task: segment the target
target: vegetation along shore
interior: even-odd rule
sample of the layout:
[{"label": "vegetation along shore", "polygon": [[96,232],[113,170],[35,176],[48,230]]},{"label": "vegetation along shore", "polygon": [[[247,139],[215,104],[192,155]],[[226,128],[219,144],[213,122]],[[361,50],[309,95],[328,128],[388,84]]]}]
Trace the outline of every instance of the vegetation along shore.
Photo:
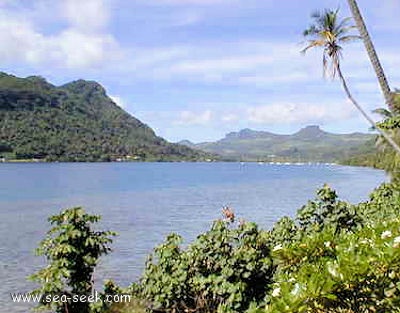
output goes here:
[{"label": "vegetation along shore", "polygon": [[[60,302],[42,300],[37,307],[59,313],[131,313],[136,312],[173,313],[301,313],[355,313],[400,312],[400,93],[390,88],[367,30],[356,0],[347,0],[354,18],[341,18],[339,10],[328,9],[311,14],[312,24],[303,32],[306,42],[302,53],[315,49],[322,51],[323,74],[338,80],[349,102],[369,124],[375,134],[338,135],[326,132],[316,125],[306,127],[291,135],[281,135],[247,129],[229,134],[219,141],[196,144],[187,141],[171,143],[160,137],[148,126],[118,107],[107,95],[103,87],[96,82],[80,80],[56,87],[40,77],[20,78],[0,72],[0,152],[2,160],[29,161],[211,161],[218,160],[270,162],[336,162],[352,165],[372,166],[386,170],[390,180],[373,190],[368,200],[354,204],[341,200],[334,189],[325,184],[316,192],[316,196],[301,207],[293,217],[283,216],[269,229],[262,229],[256,223],[241,219],[232,208],[224,207],[221,219],[214,221],[209,229],[191,242],[183,244],[183,238],[178,234],[171,234],[149,255],[142,277],[128,286],[119,286],[111,280],[105,282],[100,295],[131,295],[131,301],[125,303],[72,301]],[[64,210],[49,218],[50,228],[37,251],[48,263],[29,278],[38,285],[33,293],[42,295],[75,296],[90,296],[94,291],[94,273],[101,257],[111,253],[116,232],[99,230],[98,223],[101,217],[89,214],[81,206]],[[345,44],[362,39],[384,96],[387,107],[374,111],[383,117],[377,124],[354,96],[341,62]]]}]

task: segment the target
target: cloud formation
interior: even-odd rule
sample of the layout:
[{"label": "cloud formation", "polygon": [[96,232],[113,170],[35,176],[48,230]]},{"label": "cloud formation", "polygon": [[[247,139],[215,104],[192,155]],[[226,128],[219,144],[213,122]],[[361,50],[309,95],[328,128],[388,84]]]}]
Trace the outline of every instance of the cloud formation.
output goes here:
[{"label": "cloud formation", "polygon": [[176,124],[189,126],[190,125],[205,125],[210,123],[213,117],[213,114],[211,110],[207,110],[202,112],[184,111],[180,112],[180,114],[179,118],[176,122]]},{"label": "cloud formation", "polygon": [[[305,56],[301,56],[301,32],[310,22],[309,15],[320,3],[316,0],[293,1],[225,0],[71,0],[56,1],[47,0],[0,0],[0,57],[3,69],[20,76],[38,74],[60,83],[80,78],[100,81],[111,95],[123,95],[123,101],[117,96],[114,101],[139,117],[168,138],[195,137],[200,140],[221,137],[226,132],[247,127],[256,127],[279,132],[291,131],[305,123],[331,123],[332,128],[345,128],[353,130],[366,130],[364,123],[351,106],[343,102],[344,96],[339,83],[322,80],[321,51],[311,51]],[[396,14],[400,5],[398,0],[387,0],[378,8],[367,1],[361,6],[392,88],[400,86],[400,74],[399,41],[393,40],[400,29]],[[384,105],[375,76],[362,43],[344,47],[342,69],[355,96],[367,111]],[[349,14],[344,0],[342,14]],[[337,5],[335,1],[329,0],[328,5]]]},{"label": "cloud formation", "polygon": [[321,103],[320,105],[307,103],[274,103],[274,104],[258,106],[254,106],[247,109],[248,119],[252,122],[259,124],[283,124],[302,123],[300,124],[309,123],[323,123],[329,121],[329,122],[348,119],[355,116],[357,112],[353,108],[350,103]]},{"label": "cloud formation", "polygon": [[126,108],[126,105],[124,100],[119,96],[113,95],[109,95],[109,96],[113,102],[122,108]]},{"label": "cloud formation", "polygon": [[62,12],[72,27],[80,30],[84,32],[95,32],[103,30],[107,26],[109,19],[109,12],[105,0],[64,0],[61,6]]},{"label": "cloud formation", "polygon": [[170,5],[179,6],[198,5],[202,5],[200,6],[209,5],[215,5],[231,3],[229,4],[236,3],[237,3],[241,0],[141,0],[154,5]]},{"label": "cloud formation", "polygon": [[119,58],[121,52],[113,36],[104,31],[107,25],[108,15],[104,1],[100,0],[89,0],[85,1],[67,0],[60,6],[53,6],[48,13],[64,16],[67,26],[56,33],[50,34],[40,31],[38,26],[30,19],[30,15],[25,11],[18,14],[11,10],[5,5],[0,8],[0,58],[7,63],[17,63],[24,62],[32,66],[46,66],[72,68],[78,69],[95,67],[103,65],[106,60]]}]

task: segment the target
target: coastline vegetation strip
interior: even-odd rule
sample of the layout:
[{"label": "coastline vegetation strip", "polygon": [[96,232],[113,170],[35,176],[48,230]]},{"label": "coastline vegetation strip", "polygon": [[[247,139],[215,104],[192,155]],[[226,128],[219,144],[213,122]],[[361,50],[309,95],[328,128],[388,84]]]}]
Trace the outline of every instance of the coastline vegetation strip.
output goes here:
[{"label": "coastline vegetation strip", "polygon": [[[108,280],[102,293],[111,295],[126,294],[133,296],[131,303],[80,303],[78,307],[70,301],[60,306],[55,303],[42,302],[40,306],[52,307],[61,313],[84,313],[181,312],[211,313],[216,312],[236,313],[321,312],[339,313],[380,312],[400,312],[400,185],[386,182],[373,191],[368,201],[352,204],[340,200],[334,190],[325,184],[317,193],[316,198],[300,208],[294,218],[283,217],[269,230],[260,229],[257,224],[238,219],[230,208],[225,208],[223,218],[214,222],[210,230],[200,235],[191,244],[183,246],[181,236],[172,233],[149,257],[142,278],[127,288],[123,288]],[[32,277],[43,285],[35,292],[57,290],[57,294],[77,294],[80,287],[85,295],[91,295],[93,283],[91,275],[81,276],[89,269],[93,270],[101,254],[92,254],[98,242],[106,243],[105,249],[109,252],[111,241],[98,234],[110,234],[92,230],[99,218],[87,214],[80,207],[63,211],[49,220],[59,222],[58,228],[49,232],[51,239],[45,239],[46,253],[51,255],[48,266]],[[74,261],[68,263],[65,259],[70,259],[73,253]]]},{"label": "coastline vegetation strip", "polygon": [[[93,273],[100,257],[111,252],[113,232],[96,230],[94,226],[101,217],[87,214],[82,208],[68,209],[48,219],[53,226],[39,247],[38,254],[46,257],[49,264],[30,277],[40,285],[35,294],[57,294],[66,299],[63,303],[40,297],[39,306],[61,313],[98,313],[113,312],[126,313],[146,310],[156,313],[196,312],[201,313],[281,313],[319,313],[400,312],[400,187],[398,178],[399,158],[391,146],[381,142],[385,159],[384,166],[392,175],[392,182],[378,187],[370,196],[369,200],[354,205],[340,200],[335,191],[326,185],[317,191],[316,198],[303,206],[294,218],[284,216],[269,230],[260,229],[255,223],[237,220],[232,210],[224,210],[225,218],[215,221],[210,229],[187,246],[182,246],[182,237],[172,233],[149,257],[141,280],[126,288],[121,288],[111,281],[105,282],[103,295],[127,294],[140,301],[140,308],[112,303],[89,303],[78,296],[90,297],[93,291]],[[325,36],[328,40],[323,44],[325,56],[332,58],[334,71],[339,74],[346,93],[351,97],[339,65],[340,47],[333,45],[332,35],[313,27],[311,33]],[[396,146],[398,140],[399,119],[398,108],[390,106],[393,114],[375,126],[390,133]],[[327,11],[320,21],[332,26],[333,11]],[[175,152],[179,155],[181,147],[175,147]],[[97,85],[93,87],[101,93]],[[315,41],[314,46],[322,44]]]}]

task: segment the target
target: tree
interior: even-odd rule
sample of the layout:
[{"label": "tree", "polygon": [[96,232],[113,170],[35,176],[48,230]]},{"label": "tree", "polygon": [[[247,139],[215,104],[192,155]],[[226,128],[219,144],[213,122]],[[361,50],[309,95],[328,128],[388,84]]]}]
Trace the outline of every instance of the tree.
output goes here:
[{"label": "tree", "polygon": [[328,68],[330,69],[330,74],[332,78],[339,77],[345,92],[351,102],[371,125],[375,129],[388,141],[398,154],[400,154],[400,148],[392,138],[383,130],[378,127],[373,120],[362,108],[352,95],[342,72],[340,61],[342,57],[342,44],[348,43],[360,39],[360,36],[350,34],[351,30],[355,28],[355,26],[349,24],[350,18],[339,20],[339,10],[326,10],[323,12],[316,12],[311,15],[314,20],[314,23],[302,33],[305,37],[310,38],[307,46],[301,51],[305,53],[312,48],[323,48],[323,64],[324,76],[327,72]]},{"label": "tree", "polygon": [[393,101],[393,96],[382,66],[380,62],[376,51],[362,16],[356,0],[347,0],[348,4],[352,13],[353,17],[365,46],[370,60],[379,82],[382,91],[385,98],[386,103],[390,109],[393,109],[394,104]]},{"label": "tree", "polygon": [[[92,229],[92,224],[97,223],[101,217],[94,215],[88,215],[81,207],[76,207],[62,212],[49,218],[50,223],[55,226],[48,231],[47,236],[41,243],[37,251],[38,255],[44,255],[49,262],[49,265],[30,277],[42,285],[33,292],[42,295],[40,306],[46,308],[55,310],[58,313],[89,313],[91,304],[87,301],[73,301],[74,297],[88,296],[92,294],[93,290],[93,278],[94,270],[98,262],[99,257],[111,251],[109,246],[115,233],[108,231],[96,231]],[[59,301],[55,301],[55,296],[59,297]]]},{"label": "tree", "polygon": [[[389,110],[384,108],[379,108],[373,111],[380,115],[384,119],[377,124],[378,128],[385,130],[396,142],[400,142],[400,95],[397,89],[393,95],[393,109]],[[376,141],[376,145],[380,153],[379,155],[380,167],[384,168],[391,176],[392,181],[396,182],[400,182],[400,155],[396,153],[383,137],[379,136]]]}]

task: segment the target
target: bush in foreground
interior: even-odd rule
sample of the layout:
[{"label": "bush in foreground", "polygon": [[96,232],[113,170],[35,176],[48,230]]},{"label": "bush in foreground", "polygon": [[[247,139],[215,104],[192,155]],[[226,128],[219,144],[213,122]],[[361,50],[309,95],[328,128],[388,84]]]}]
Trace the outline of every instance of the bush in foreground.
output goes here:
[{"label": "bush in foreground", "polygon": [[[299,228],[296,235],[276,246],[273,250],[273,258],[278,267],[273,290],[268,297],[268,304],[264,312],[392,312],[400,312],[400,189],[395,185],[383,184],[372,193],[370,200],[353,207],[349,206],[347,210],[343,210],[344,204],[339,202],[331,208],[330,212],[336,212],[333,216],[325,215],[329,223],[323,223],[325,227],[312,227],[313,231],[308,231],[314,223],[308,224],[307,228]],[[340,216],[347,216],[347,219],[342,219],[345,223],[340,222]],[[300,217],[304,217],[304,210],[299,210]],[[310,216],[316,215],[314,210]],[[329,194],[327,189],[323,194]],[[326,207],[326,203],[319,204]],[[348,221],[352,221],[350,228]]]},{"label": "bush in foreground", "polygon": [[199,236],[196,240],[185,249],[180,246],[181,238],[176,235],[170,235],[164,244],[155,249],[155,253],[150,257],[142,280],[143,294],[146,299],[150,300],[150,309],[155,312],[243,312],[251,306],[258,305],[262,302],[270,287],[275,268],[271,259],[268,235],[266,232],[260,231],[254,223],[242,223],[237,227],[230,221],[216,221],[208,232]]},{"label": "bush in foreground", "polygon": [[[170,235],[154,252],[149,258],[141,281],[129,287],[134,299],[131,303],[92,307],[53,307],[57,312],[80,313],[90,312],[95,313],[191,312],[205,313],[220,312],[274,313],[282,312],[293,313],[307,312],[352,313],[400,312],[400,187],[395,184],[383,184],[371,194],[369,201],[354,205],[339,200],[335,192],[326,185],[317,192],[317,197],[301,208],[295,218],[285,217],[276,223],[271,231],[260,230],[255,223],[242,222],[235,225],[233,212],[225,212],[227,219],[214,222],[210,230],[200,236],[188,246],[182,246],[182,238],[175,234]],[[99,256],[108,252],[112,233],[93,231],[90,226],[100,218],[86,214],[81,208],[74,208],[49,218],[54,227],[42,243],[39,252],[48,258],[50,265],[32,277],[42,284],[39,293],[84,294],[91,290],[91,276]],[[127,293],[112,282],[106,285],[106,292]],[[49,308],[51,303],[42,303]]]},{"label": "bush in foreground", "polygon": [[[77,207],[71,209],[63,210],[60,214],[49,217],[49,221],[54,226],[48,231],[47,236],[40,244],[37,253],[46,257],[49,263],[46,267],[40,270],[35,274],[31,276],[31,279],[39,283],[40,287],[33,292],[39,294],[69,298],[85,296],[90,296],[93,291],[93,275],[95,267],[98,263],[99,257],[110,252],[110,244],[115,233],[107,231],[95,231],[92,226],[100,220],[99,216],[87,214],[82,208]],[[46,301],[47,297],[42,297],[42,302],[39,307],[53,310],[58,313],[87,313],[91,311],[90,303],[86,301],[71,301],[67,302],[63,301]]]},{"label": "bush in foreground", "polygon": [[149,261],[141,284],[142,295],[149,303],[148,308],[154,312],[277,312],[348,312],[400,312],[400,187],[394,184],[383,184],[372,193],[369,201],[354,205],[339,200],[335,192],[326,185],[317,192],[317,198],[301,208],[294,219],[285,217],[278,221],[270,232],[259,230],[255,224],[247,222],[235,228],[229,221],[216,221],[211,230],[200,236],[184,250],[181,246],[181,238],[176,235],[169,236],[164,244],[158,247]]}]

